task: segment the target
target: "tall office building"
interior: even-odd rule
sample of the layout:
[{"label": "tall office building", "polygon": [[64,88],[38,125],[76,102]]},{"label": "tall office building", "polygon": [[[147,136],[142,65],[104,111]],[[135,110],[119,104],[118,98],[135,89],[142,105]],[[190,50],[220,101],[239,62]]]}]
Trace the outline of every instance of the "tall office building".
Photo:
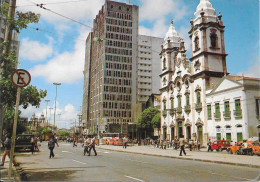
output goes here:
[{"label": "tall office building", "polygon": [[161,69],[160,67],[161,63],[160,60],[160,56],[161,46],[164,40],[161,38],[143,35],[138,35],[138,51],[137,72],[137,103],[146,103],[146,102],[151,94],[158,94],[160,93],[159,88],[160,90],[160,79],[159,74],[161,73]]},{"label": "tall office building", "polygon": [[87,40],[86,63],[84,70],[84,76],[85,80],[84,85],[83,112],[82,120],[87,122],[87,127],[89,130],[89,134],[94,134],[98,132],[98,127],[101,132],[105,130],[105,124],[108,128],[107,131],[114,132],[120,132],[121,125],[123,124],[131,122],[131,110],[136,101],[136,80],[138,39],[138,6],[122,3],[110,1],[106,1],[102,8],[94,20],[93,25],[93,32],[91,32]]}]

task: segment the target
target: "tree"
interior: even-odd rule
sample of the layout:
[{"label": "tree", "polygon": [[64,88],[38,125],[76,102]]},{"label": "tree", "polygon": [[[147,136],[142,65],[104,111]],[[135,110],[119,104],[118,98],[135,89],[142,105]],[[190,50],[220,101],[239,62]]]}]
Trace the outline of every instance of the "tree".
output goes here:
[{"label": "tree", "polygon": [[148,130],[148,134],[152,134],[151,133],[153,127],[152,122],[153,117],[158,113],[160,113],[160,111],[156,108],[152,107],[148,107],[150,108],[145,109],[141,114],[138,119],[137,124],[138,127],[141,128],[141,133],[144,129],[145,133],[145,137],[146,137],[146,133]]},{"label": "tree", "polygon": [[161,113],[160,112],[158,113],[152,118],[152,122],[151,123],[154,129],[155,128],[160,128],[161,122]]},{"label": "tree", "polygon": [[58,131],[57,135],[60,136],[69,136],[70,133],[67,131],[59,130],[61,131]]},{"label": "tree", "polygon": [[[17,87],[12,84],[11,80],[11,76],[12,72],[16,69],[18,61],[17,57],[15,52],[10,49],[10,45],[13,41],[7,40],[7,42],[1,43],[0,50],[1,51],[0,58],[1,62],[0,75],[0,95],[1,99],[0,106],[0,113],[4,113],[1,118],[1,123],[4,123],[4,127],[7,127],[9,123],[13,123],[15,102],[16,102],[16,95]],[[36,23],[39,21],[40,15],[32,12],[28,12],[24,13],[17,11],[15,19],[8,17],[8,12],[9,4],[4,2],[1,8],[1,13],[2,17],[6,17],[3,22],[10,27],[10,33],[14,30],[19,33],[21,29],[27,28],[28,23]],[[39,90],[34,86],[30,85],[26,88],[21,88],[20,104],[25,110],[30,103],[33,106],[39,107],[41,101],[47,94],[46,90]],[[17,133],[27,130],[25,128],[20,131],[19,128],[21,129],[21,123],[17,122]],[[2,132],[2,125],[0,129]]]}]

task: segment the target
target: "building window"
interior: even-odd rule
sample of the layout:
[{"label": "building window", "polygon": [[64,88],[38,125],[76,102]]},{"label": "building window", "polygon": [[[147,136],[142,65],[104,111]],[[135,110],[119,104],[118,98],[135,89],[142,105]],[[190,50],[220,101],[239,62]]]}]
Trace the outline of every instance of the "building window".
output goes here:
[{"label": "building window", "polygon": [[194,40],[194,51],[198,51],[199,49],[199,37],[197,35]]},{"label": "building window", "polygon": [[226,119],[230,118],[230,112],[229,101],[226,101],[224,104],[225,109],[224,112],[225,110],[224,115],[225,120]]},{"label": "building window", "polygon": [[121,6],[119,6],[119,10],[121,10]]},{"label": "building window", "polygon": [[215,119],[220,119],[220,108],[219,103],[215,103]]},{"label": "building window", "polygon": [[111,5],[111,9],[113,9],[113,5]]},{"label": "building window", "polygon": [[211,109],[211,105],[207,105],[207,109],[208,119],[212,119]]},{"label": "building window", "polygon": [[213,33],[213,34],[210,35],[211,45],[212,48],[216,48],[217,46],[217,35]]},{"label": "building window", "polygon": [[256,101],[256,115],[259,121],[260,119],[260,98],[257,98]]},{"label": "building window", "polygon": [[240,99],[236,99],[235,102],[235,107],[234,114],[235,118],[241,118],[242,116],[242,111],[241,106]]},{"label": "building window", "polygon": [[171,98],[171,109],[174,109],[174,100],[175,99]]},{"label": "building window", "polygon": [[166,68],[166,59],[164,57],[163,62],[163,70],[167,69]]}]

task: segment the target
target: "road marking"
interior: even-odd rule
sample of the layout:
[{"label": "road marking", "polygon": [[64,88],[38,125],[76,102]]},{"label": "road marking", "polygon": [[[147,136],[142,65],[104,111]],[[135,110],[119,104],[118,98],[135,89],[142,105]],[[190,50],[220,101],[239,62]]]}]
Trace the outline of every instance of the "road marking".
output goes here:
[{"label": "road marking", "polygon": [[143,163],[147,163],[145,164],[149,163],[147,162],[136,160],[128,159],[124,159],[126,160],[134,162]]},{"label": "road marking", "polygon": [[72,145],[70,144],[61,144],[64,145]]},{"label": "road marking", "polygon": [[125,177],[139,181],[144,182],[144,180],[139,179],[129,176],[125,176]]},{"label": "road marking", "polygon": [[73,152],[65,151],[61,151],[64,153],[71,153]]},{"label": "road marking", "polygon": [[107,154],[109,153],[113,153],[111,152],[102,152]]},{"label": "road marking", "polygon": [[77,162],[83,164],[87,164],[76,160],[75,160],[72,161]]}]

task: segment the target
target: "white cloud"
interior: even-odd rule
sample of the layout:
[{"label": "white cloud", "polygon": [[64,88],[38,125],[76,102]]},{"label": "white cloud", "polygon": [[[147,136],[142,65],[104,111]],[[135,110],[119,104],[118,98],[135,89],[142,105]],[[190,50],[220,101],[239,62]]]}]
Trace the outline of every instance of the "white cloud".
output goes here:
[{"label": "white cloud", "polygon": [[[53,58],[46,64],[38,65],[31,69],[30,72],[32,76],[39,77],[45,77],[49,83],[55,82],[70,83],[71,83],[83,77],[84,62],[85,48],[85,42],[80,40],[77,40],[73,50],[64,52],[60,54],[59,54]],[[86,31],[81,30],[80,35],[79,34],[80,39],[86,39],[87,33]]]},{"label": "white cloud", "polygon": [[162,19],[159,19],[156,21],[151,29],[149,29],[143,26],[139,26],[139,34],[143,35],[147,35],[152,36],[160,37],[164,38],[166,33],[168,30],[170,23],[169,25],[165,25],[165,21],[162,17]]},{"label": "white cloud", "polygon": [[[55,126],[56,124],[59,128],[63,128],[65,127],[70,128],[68,127],[73,124],[70,123],[77,121],[78,122],[77,112],[75,111],[75,107],[71,104],[67,104],[64,108],[60,108],[59,105],[59,103],[57,101],[56,109]],[[39,108],[29,105],[27,109],[20,108],[21,112],[21,116],[26,117],[30,120],[33,114],[35,114],[38,118],[43,114],[45,118],[46,114],[46,103],[45,105],[43,101],[40,108]],[[48,123],[50,120],[53,125],[54,121],[54,110],[52,110],[51,115],[50,117],[50,109],[49,111],[50,106],[48,106],[47,111],[47,117]],[[50,107],[54,108],[54,105]],[[51,116],[51,121],[50,119]]]},{"label": "white cloud", "polygon": [[251,63],[249,67],[245,70],[237,74],[240,75],[244,75],[246,77],[251,77],[260,78],[260,69],[259,64],[260,66],[260,61],[259,57],[257,58],[258,57],[254,57],[256,58],[255,60],[257,61],[251,62]]},{"label": "white cloud", "polygon": [[51,39],[49,39],[49,43],[48,44],[44,44],[37,41],[33,41],[28,39],[30,38],[25,38],[21,40],[21,47],[19,53],[20,57],[27,60],[34,61],[41,61],[51,56],[53,52],[52,43]]},{"label": "white cloud", "polygon": [[[66,22],[70,21],[72,21],[58,15],[56,14],[60,14],[75,20],[82,20],[89,19],[93,19],[101,8],[105,1],[103,0],[90,0],[74,2],[62,3],[53,3],[53,0],[45,0],[44,2],[41,0],[36,0],[30,1],[24,0],[21,0],[17,1],[17,10],[20,11],[30,11],[41,14],[41,18],[55,25]],[[43,3],[45,8],[49,9],[49,11],[43,9],[38,6],[37,6],[32,3],[39,4]]]}]

